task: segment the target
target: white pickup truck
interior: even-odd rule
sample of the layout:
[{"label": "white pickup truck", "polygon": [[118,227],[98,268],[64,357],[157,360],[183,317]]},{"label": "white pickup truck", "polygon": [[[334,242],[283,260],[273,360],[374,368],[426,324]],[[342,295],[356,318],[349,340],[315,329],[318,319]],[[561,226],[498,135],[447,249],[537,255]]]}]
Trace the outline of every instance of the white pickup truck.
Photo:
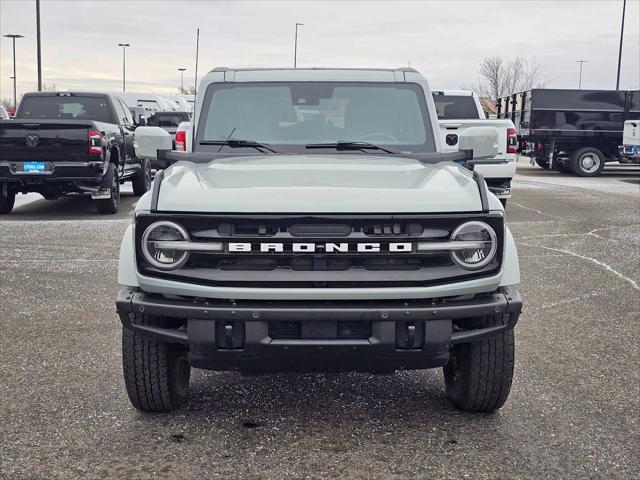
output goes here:
[{"label": "white pickup truck", "polygon": [[491,120],[486,118],[478,97],[474,92],[466,90],[451,90],[437,91],[433,90],[433,95],[438,117],[443,148],[445,152],[458,151],[458,137],[466,128],[481,126],[492,126],[498,129],[499,135],[499,153],[494,157],[495,163],[491,164],[484,163],[475,167],[477,171],[482,174],[489,188],[501,201],[505,206],[507,200],[511,195],[511,182],[516,170],[516,155],[518,144],[515,126],[511,120],[501,119]]}]

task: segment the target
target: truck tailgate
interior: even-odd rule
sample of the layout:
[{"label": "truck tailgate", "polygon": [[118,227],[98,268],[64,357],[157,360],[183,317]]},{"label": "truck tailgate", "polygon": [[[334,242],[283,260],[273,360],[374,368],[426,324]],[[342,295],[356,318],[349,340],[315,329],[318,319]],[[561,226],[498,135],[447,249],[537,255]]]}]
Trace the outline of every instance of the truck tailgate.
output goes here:
[{"label": "truck tailgate", "polygon": [[507,137],[507,128],[513,128],[512,122],[505,120],[497,120],[479,119],[477,120],[439,120],[439,124],[443,147],[444,152],[453,152],[458,151],[458,136],[466,129],[472,127],[482,127],[489,126],[496,127],[499,133],[499,144],[501,148],[496,158],[506,159]]},{"label": "truck tailgate", "polygon": [[5,120],[0,122],[0,161],[29,162],[35,161],[46,162],[64,161],[69,162],[83,162],[88,160],[88,131],[97,127],[90,121],[66,120]]}]

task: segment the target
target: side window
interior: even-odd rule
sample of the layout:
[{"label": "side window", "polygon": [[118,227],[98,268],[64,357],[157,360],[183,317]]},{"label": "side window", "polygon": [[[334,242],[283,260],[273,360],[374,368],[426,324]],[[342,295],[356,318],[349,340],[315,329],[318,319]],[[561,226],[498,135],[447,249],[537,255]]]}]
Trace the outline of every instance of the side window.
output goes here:
[{"label": "side window", "polygon": [[117,122],[118,124],[123,123],[123,122],[126,117],[125,118],[125,113],[121,104],[118,98],[112,97],[111,97],[114,108],[117,118]]},{"label": "side window", "polygon": [[121,105],[124,111],[125,117],[124,115],[125,120],[129,125],[133,125],[134,124],[134,120],[132,115],[130,111],[126,105],[119,99],[117,99],[118,101]]}]

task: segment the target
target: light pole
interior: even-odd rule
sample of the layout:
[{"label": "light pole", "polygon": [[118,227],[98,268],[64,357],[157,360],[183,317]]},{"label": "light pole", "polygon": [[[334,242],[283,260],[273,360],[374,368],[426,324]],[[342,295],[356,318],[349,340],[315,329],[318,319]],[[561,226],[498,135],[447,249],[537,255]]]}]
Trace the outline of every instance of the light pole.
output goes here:
[{"label": "light pole", "polygon": [[295,32],[294,51],[294,68],[297,68],[297,45],[298,31],[298,27],[305,25],[302,23],[296,23],[295,26]]},{"label": "light pole", "polygon": [[181,94],[184,94],[184,71],[188,70],[185,68],[178,68],[178,72],[179,70],[181,73]]},{"label": "light pole", "polygon": [[12,39],[13,47],[13,82],[14,110],[17,110],[17,100],[16,67],[16,57],[15,40],[20,38],[24,38],[24,36],[17,34],[5,34],[4,37]]},{"label": "light pole", "polygon": [[621,61],[623,41],[624,24],[625,18],[626,4],[626,0],[623,0],[623,9],[621,27],[620,38],[619,53],[618,62],[617,75],[616,86],[616,90],[619,90],[620,77],[621,65]]},{"label": "light pole", "polygon": [[127,43],[120,43],[117,45],[123,47],[123,92],[127,91],[126,90],[126,47],[130,47],[131,45]]},{"label": "light pole", "polygon": [[581,90],[581,84],[583,65],[584,63],[588,63],[588,62],[584,60],[580,60],[575,62],[580,64],[579,83],[578,91],[579,90]]},{"label": "light pole", "polygon": [[37,39],[37,67],[38,87],[38,91],[42,91],[42,82],[41,49],[41,40],[40,17],[40,0],[36,0],[36,17]]}]

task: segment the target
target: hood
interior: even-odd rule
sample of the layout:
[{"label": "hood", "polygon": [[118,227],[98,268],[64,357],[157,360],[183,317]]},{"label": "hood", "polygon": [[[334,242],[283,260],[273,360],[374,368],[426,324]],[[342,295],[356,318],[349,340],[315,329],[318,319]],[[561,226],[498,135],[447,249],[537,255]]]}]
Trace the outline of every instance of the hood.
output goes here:
[{"label": "hood", "polygon": [[469,171],[450,162],[426,164],[413,159],[388,156],[337,154],[333,155],[272,155],[226,158],[203,164],[179,162],[167,169],[159,193],[158,210],[189,212],[228,213],[426,213],[481,211],[481,201],[477,185]]}]

